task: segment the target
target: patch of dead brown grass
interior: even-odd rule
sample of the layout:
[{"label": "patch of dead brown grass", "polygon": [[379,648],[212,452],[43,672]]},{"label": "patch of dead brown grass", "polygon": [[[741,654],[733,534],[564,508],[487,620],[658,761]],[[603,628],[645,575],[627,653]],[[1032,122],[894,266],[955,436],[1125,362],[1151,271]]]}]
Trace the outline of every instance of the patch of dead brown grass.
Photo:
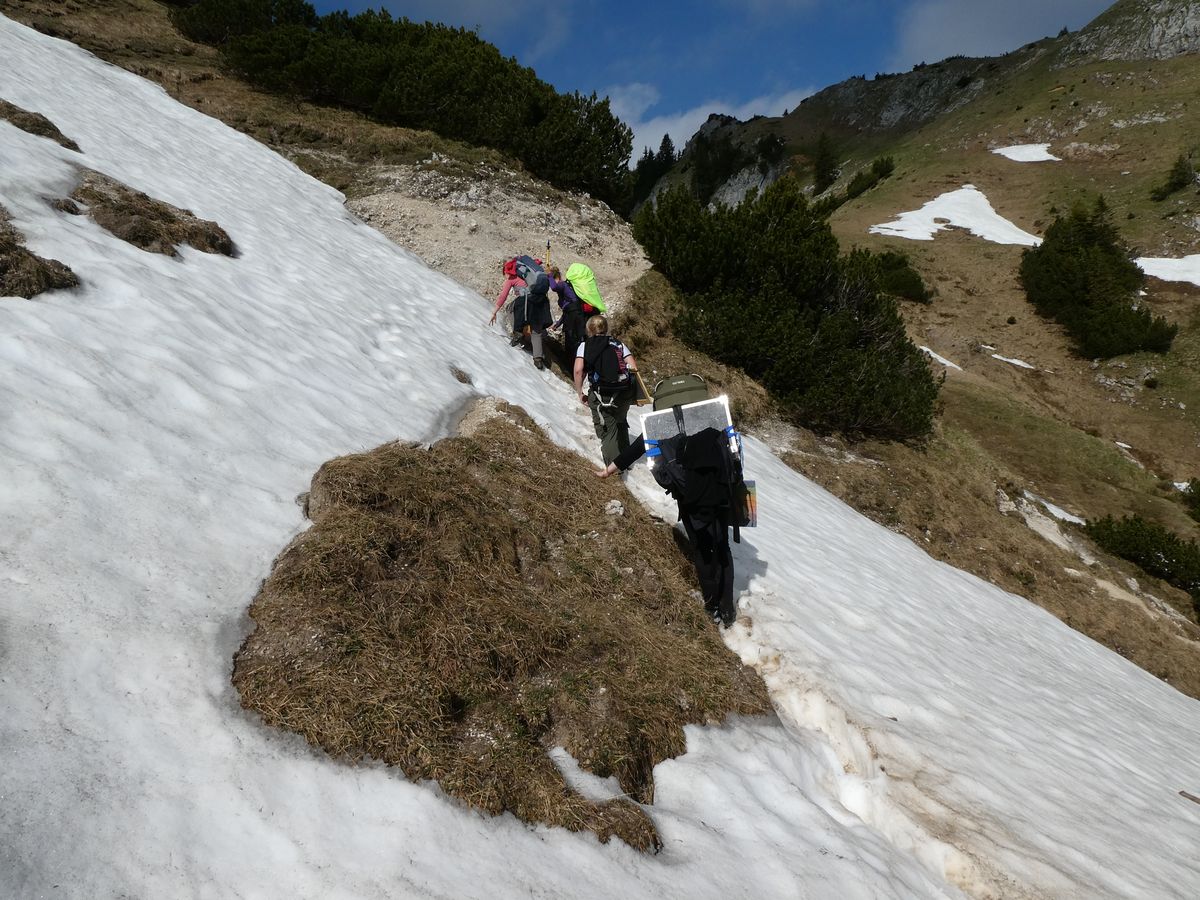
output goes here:
[{"label": "patch of dead brown grass", "polygon": [[[642,850],[658,846],[656,829],[639,805],[653,802],[653,766],[685,750],[684,724],[719,721],[730,713],[761,714],[771,709],[763,684],[726,649],[690,593],[691,570],[665,526],[650,521],[620,483],[598,482],[577,457],[553,445],[527,416],[500,403],[501,416],[476,417],[473,436],[446,439],[427,449],[397,443],[326,463],[315,475],[306,507],[314,525],[282,553],[250,610],[257,626],[235,658],[234,681],[244,704],[273,725],[293,730],[336,757],[370,757],[398,766],[411,780],[435,779],[448,794],[494,815],[509,810],[524,820],[617,837]],[[563,745],[588,772],[617,778],[629,798],[593,803],[570,788],[545,750]],[[605,514],[610,499],[624,504],[624,514]]]},{"label": "patch of dead brown grass", "polygon": [[41,258],[27,249],[20,234],[13,225],[6,210],[0,205],[0,296],[31,298],[45,291],[74,287],[79,284],[78,279],[69,267],[57,260]]},{"label": "patch of dead brown grass", "polygon": [[82,179],[70,197],[87,207],[87,213],[95,222],[117,237],[141,249],[176,257],[178,245],[188,244],[203,252],[235,256],[236,249],[230,236],[215,222],[200,219],[191,212],[152,198],[96,171],[84,169]]},{"label": "patch of dead brown grass", "polygon": [[77,152],[81,150],[74,141],[66,137],[57,126],[44,115],[26,110],[0,98],[0,119],[5,119],[15,126],[29,133],[51,139],[66,148]]}]

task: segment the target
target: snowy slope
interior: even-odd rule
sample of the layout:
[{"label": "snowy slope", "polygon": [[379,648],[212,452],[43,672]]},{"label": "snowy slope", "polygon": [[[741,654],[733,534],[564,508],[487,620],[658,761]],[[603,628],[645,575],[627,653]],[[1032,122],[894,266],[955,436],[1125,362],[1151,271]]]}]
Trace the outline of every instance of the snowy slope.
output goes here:
[{"label": "snowy slope", "polygon": [[[1200,792],[1200,706],[1017,598],[930,559],[909,542],[867,521],[748,441],[765,522],[738,549],[744,620],[727,638],[769,681],[781,719],[689,729],[688,754],[658,766],[653,816],[666,845],[656,858],[586,836],[482,817],[382,766],[343,766],[242,714],[229,681],[232,655],[250,626],[244,611],[274,556],[304,523],[294,500],[322,460],[394,439],[436,440],[474,390],[519,402],[561,442],[594,457],[594,438],[572,395],[485,327],[487,302],[437,274],[345,213],[339,196],[254,142],[171,100],[158,88],[0,17],[0,97],[46,115],[83,148],[81,156],[0,122],[0,198],[35,252],[68,262],[84,282],[80,290],[0,305],[0,896],[401,897],[405,896],[932,897],[962,894],[1187,897],[1200,893],[1200,808],[1176,792]],[[240,247],[236,260],[184,250],[180,261],[142,252],[44,202],[69,191],[81,163],[221,224]],[[474,388],[457,383],[448,366],[470,372]],[[649,503],[658,503],[643,477],[632,479]]]}]

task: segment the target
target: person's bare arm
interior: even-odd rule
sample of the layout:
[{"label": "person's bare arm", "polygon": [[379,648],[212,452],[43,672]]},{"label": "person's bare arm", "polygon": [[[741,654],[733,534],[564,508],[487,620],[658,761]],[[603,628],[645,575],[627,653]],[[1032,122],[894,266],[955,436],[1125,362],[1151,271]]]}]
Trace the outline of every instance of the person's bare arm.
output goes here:
[{"label": "person's bare arm", "polygon": [[584,374],[584,359],[577,357],[575,361],[573,376],[576,392],[579,396],[582,403],[587,405],[587,395],[583,388]]}]

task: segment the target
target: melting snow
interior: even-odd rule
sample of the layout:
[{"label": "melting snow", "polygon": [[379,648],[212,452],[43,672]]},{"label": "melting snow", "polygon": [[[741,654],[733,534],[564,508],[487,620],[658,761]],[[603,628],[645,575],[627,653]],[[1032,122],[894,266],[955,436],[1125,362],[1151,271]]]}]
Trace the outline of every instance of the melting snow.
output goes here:
[{"label": "melting snow", "polygon": [[930,348],[925,346],[920,346],[919,349],[941,364],[947,367],[962,371],[961,367],[958,365],[941,356]]},{"label": "melting snow", "polygon": [[1086,521],[1082,518],[1072,514],[1039,496],[1028,491],[1024,491],[1024,495],[1030,500],[1040,504],[1053,516],[1058,520],[1080,525],[1085,525]]},{"label": "melting snow", "polygon": [[1014,161],[1021,162],[1060,161],[1060,159],[1049,152],[1049,143],[1018,145],[993,149],[992,152]]},{"label": "melting snow", "polygon": [[1015,366],[1035,371],[1036,367],[1024,361],[1017,359],[1005,357],[998,354],[994,353],[991,354],[992,358],[1008,363]]},{"label": "melting snow", "polygon": [[1189,282],[1200,286],[1200,254],[1194,254],[1177,259],[1169,258],[1153,258],[1145,257],[1136,259],[1135,263],[1148,275],[1167,281]]},{"label": "melting snow", "polygon": [[919,210],[902,213],[894,221],[870,227],[869,232],[917,240],[932,240],[936,232],[951,226],[967,229],[973,234],[990,241],[1002,244],[1032,246],[1039,244],[1041,239],[1021,229],[995,212],[986,196],[972,185],[968,184],[957,190],[945,193],[927,203]]}]

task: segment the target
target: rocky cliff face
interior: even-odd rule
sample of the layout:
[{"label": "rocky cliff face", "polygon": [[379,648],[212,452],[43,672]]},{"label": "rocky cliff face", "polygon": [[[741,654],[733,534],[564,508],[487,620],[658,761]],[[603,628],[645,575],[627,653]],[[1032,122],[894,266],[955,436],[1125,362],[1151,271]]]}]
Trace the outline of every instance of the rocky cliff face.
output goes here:
[{"label": "rocky cliff face", "polygon": [[909,72],[893,75],[878,75],[872,80],[856,77],[828,87],[802,103],[790,116],[799,120],[818,112],[835,127],[853,131],[885,131],[917,127],[934,117],[965,104],[976,96],[989,76],[1002,67],[999,60],[958,57],[929,65],[922,65]]},{"label": "rocky cliff face", "polygon": [[1074,64],[1085,58],[1104,60],[1168,59],[1181,55],[1200,52],[1200,3],[1195,0],[1121,0],[1077,34],[1064,51],[1064,62]]}]

